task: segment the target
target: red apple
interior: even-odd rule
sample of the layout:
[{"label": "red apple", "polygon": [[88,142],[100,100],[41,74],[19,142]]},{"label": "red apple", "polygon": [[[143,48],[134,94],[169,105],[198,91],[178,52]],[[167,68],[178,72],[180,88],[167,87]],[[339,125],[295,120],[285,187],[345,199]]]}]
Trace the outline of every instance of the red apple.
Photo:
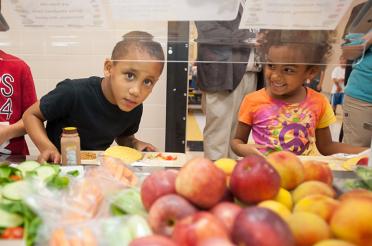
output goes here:
[{"label": "red apple", "polygon": [[211,209],[211,213],[213,214],[222,221],[228,230],[229,233],[231,234],[232,229],[235,219],[238,214],[242,209],[241,207],[234,203],[228,202],[221,202],[215,206]]},{"label": "red apple", "polygon": [[172,239],[180,246],[192,246],[197,245],[201,243],[205,240],[213,238],[221,238],[229,240],[228,233],[226,228],[221,221],[212,214],[208,212],[198,212],[193,215],[187,217],[177,222],[172,235]]},{"label": "red apple", "polygon": [[237,216],[233,227],[232,234],[232,239],[234,243],[240,246],[256,245],[263,246],[293,246],[295,245],[293,236],[291,230],[287,224],[280,216],[268,209],[260,207],[249,207],[243,209]]},{"label": "red apple", "polygon": [[197,212],[196,208],[184,198],[178,195],[174,194],[169,194],[164,196],[163,196],[156,200],[151,207],[149,212],[148,219],[150,226],[155,233],[160,234],[166,236],[171,236],[172,232],[177,221],[185,217]]},{"label": "red apple", "polygon": [[368,165],[368,161],[369,161],[368,157],[364,157],[360,159],[356,164],[356,165],[367,166]]},{"label": "red apple", "polygon": [[264,200],[273,199],[277,194],[280,188],[280,177],[278,173],[267,161],[264,157],[257,155],[250,155],[238,161],[233,171],[230,182],[230,187],[233,194],[241,201],[245,203],[254,203],[259,202]]},{"label": "red apple", "polygon": [[176,244],[174,242],[167,238],[163,236],[157,235],[153,235],[149,236],[138,238],[132,241],[129,245],[130,246],[176,246]]},{"label": "red apple", "polygon": [[175,182],[178,172],[177,170],[167,169],[169,170],[161,170],[153,172],[147,177],[142,184],[141,189],[141,195],[142,203],[148,212],[153,202],[160,197],[167,194],[175,193]]},{"label": "red apple", "polygon": [[212,207],[220,201],[224,195],[226,188],[226,177],[225,173],[216,166],[213,162],[205,158],[199,157],[191,160],[186,163],[180,170],[178,175],[176,179],[176,189],[177,193],[181,195],[199,207],[207,209]]}]

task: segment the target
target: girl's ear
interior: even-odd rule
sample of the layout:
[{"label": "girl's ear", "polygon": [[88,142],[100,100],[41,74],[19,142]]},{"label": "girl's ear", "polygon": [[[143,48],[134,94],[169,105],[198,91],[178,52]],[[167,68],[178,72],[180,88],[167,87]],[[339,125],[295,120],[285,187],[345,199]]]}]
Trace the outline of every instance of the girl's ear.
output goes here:
[{"label": "girl's ear", "polygon": [[105,77],[109,77],[111,75],[111,71],[113,64],[113,63],[110,59],[106,59],[104,63],[104,75]]},{"label": "girl's ear", "polygon": [[319,66],[311,66],[310,68],[309,66],[307,73],[307,77],[309,80],[313,80],[320,72],[321,70]]}]

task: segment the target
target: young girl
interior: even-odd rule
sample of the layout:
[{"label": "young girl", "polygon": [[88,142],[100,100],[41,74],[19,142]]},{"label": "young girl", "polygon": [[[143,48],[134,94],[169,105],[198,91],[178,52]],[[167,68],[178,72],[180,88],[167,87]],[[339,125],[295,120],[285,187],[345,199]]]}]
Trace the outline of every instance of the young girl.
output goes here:
[{"label": "young girl", "polygon": [[[332,108],[327,99],[321,94],[303,85],[307,79],[313,79],[320,71],[320,64],[324,64],[330,49],[331,35],[325,31],[298,31],[274,30],[267,32],[259,48],[261,53],[265,54],[266,62],[264,68],[264,74],[266,82],[266,88],[260,90],[245,96],[239,111],[239,122],[235,137],[231,142],[232,149],[238,156],[245,156],[252,153],[263,153],[272,151],[285,150],[292,152],[298,155],[315,155],[319,152],[323,155],[330,155],[336,153],[359,153],[365,149],[331,141],[332,140],[329,126],[336,121]],[[255,144],[247,144],[248,138],[252,130]]]}]

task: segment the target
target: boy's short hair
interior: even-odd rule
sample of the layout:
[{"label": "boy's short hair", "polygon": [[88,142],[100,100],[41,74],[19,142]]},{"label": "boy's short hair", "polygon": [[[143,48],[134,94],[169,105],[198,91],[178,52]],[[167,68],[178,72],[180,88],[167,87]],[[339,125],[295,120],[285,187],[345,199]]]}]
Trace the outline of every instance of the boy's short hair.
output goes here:
[{"label": "boy's short hair", "polygon": [[160,43],[153,40],[153,36],[147,32],[139,31],[133,31],[128,33],[123,36],[123,40],[119,41],[115,46],[112,52],[111,58],[114,62],[123,59],[128,52],[132,48],[136,48],[144,51],[153,57],[160,61],[164,62],[164,53]]},{"label": "boy's short hair", "polygon": [[335,34],[333,31],[315,30],[262,30],[262,38],[258,40],[259,44],[258,52],[261,58],[264,62],[265,57],[269,50],[273,46],[284,46],[291,45],[296,46],[297,49],[301,49],[301,51],[304,55],[305,59],[305,63],[316,65],[325,64],[328,58],[331,53],[332,48],[332,44],[335,40]]}]

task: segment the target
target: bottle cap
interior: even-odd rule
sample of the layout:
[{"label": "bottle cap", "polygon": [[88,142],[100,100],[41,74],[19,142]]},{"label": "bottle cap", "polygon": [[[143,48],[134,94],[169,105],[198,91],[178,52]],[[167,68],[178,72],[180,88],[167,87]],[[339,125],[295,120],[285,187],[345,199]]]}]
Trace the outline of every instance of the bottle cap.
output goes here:
[{"label": "bottle cap", "polygon": [[76,134],[77,132],[77,128],[75,127],[66,127],[64,128],[63,129],[63,134]]}]

